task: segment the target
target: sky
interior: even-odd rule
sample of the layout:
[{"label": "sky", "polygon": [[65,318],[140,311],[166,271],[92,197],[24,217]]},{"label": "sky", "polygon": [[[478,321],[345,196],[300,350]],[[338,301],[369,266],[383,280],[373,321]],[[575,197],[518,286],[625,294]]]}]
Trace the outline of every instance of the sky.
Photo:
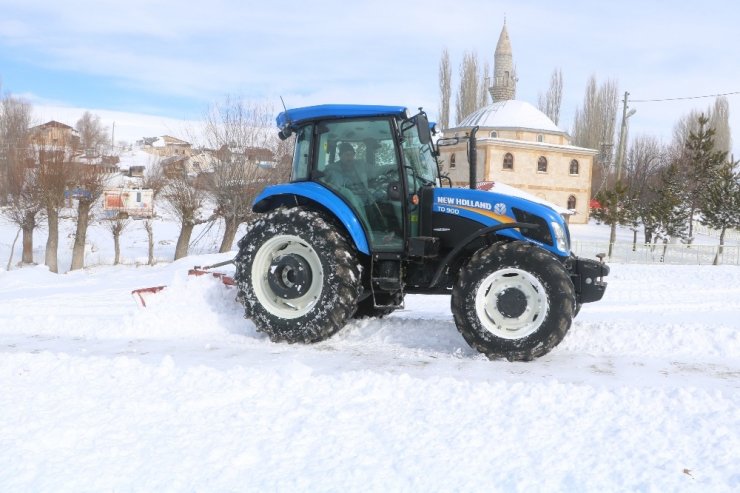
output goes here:
[{"label": "sky", "polygon": [[35,106],[37,120],[60,119],[72,125],[85,110],[94,111],[111,130],[115,121],[116,139],[132,140],[157,133],[182,133],[183,128],[201,119],[208,106],[231,96],[270,102],[276,113],[282,108],[281,96],[288,107],[328,103],[386,104],[425,108],[433,119],[439,112],[438,66],[443,48],[450,52],[455,87],[459,67],[465,51],[475,51],[480,61],[493,65],[493,53],[505,19],[518,75],[517,99],[537,104],[538,95],[546,92],[553,69],[561,69],[564,81],[560,128],[571,131],[574,110],[582,103],[585,87],[591,75],[599,81],[616,80],[621,95],[628,90],[630,100],[697,98],[629,104],[637,112],[629,119],[631,136],[650,135],[669,141],[675,122],[691,110],[708,108],[715,99],[696,96],[728,94],[734,153],[740,159],[740,31],[736,27],[740,6],[727,0],[626,2],[461,0],[456,3],[418,0],[359,2],[335,1],[307,2],[287,0],[281,2],[216,0],[208,2],[177,1],[82,1],[0,0],[0,77],[3,91],[28,98]]}]

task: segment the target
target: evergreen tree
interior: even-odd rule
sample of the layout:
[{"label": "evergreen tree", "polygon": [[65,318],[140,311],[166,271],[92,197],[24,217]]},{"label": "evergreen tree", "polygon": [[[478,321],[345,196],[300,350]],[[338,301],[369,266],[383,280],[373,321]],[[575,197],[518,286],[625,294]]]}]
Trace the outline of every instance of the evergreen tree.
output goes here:
[{"label": "evergreen tree", "polygon": [[655,189],[656,199],[650,212],[654,216],[656,224],[656,236],[662,237],[664,242],[663,257],[665,257],[668,241],[672,239],[686,239],[688,235],[688,226],[690,214],[690,208],[688,204],[685,182],[677,164],[673,163],[662,172],[659,188]]},{"label": "evergreen tree", "polygon": [[739,161],[733,163],[729,162],[716,170],[706,190],[700,211],[702,215],[701,224],[720,231],[720,241],[718,250],[714,260],[714,265],[718,264],[723,251],[726,229],[740,227],[740,173],[738,169]]},{"label": "evergreen tree", "polygon": [[687,159],[686,164],[686,181],[688,185],[689,217],[688,235],[690,243],[693,239],[693,221],[695,213],[702,208],[710,182],[717,172],[727,160],[727,152],[714,150],[714,140],[715,130],[707,126],[709,119],[702,114],[698,118],[698,131],[690,132],[686,142]]}]

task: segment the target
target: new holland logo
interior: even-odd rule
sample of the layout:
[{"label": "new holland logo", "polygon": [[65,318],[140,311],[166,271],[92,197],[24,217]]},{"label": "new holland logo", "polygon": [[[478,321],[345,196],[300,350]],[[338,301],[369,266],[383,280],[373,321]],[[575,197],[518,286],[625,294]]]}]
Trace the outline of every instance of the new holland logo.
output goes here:
[{"label": "new holland logo", "polygon": [[506,215],[507,209],[506,205],[503,203],[496,203],[494,206],[494,212],[497,214],[502,215]]}]

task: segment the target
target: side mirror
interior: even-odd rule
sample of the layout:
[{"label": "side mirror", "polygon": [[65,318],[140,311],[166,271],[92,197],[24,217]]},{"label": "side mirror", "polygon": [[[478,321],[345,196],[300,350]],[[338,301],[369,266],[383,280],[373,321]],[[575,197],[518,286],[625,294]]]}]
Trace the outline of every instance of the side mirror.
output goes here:
[{"label": "side mirror", "polygon": [[424,145],[431,143],[431,132],[428,120],[426,116],[423,112],[416,116],[416,124],[419,136],[420,142]]},{"label": "side mirror", "polygon": [[461,141],[458,137],[450,137],[446,138],[438,139],[437,143],[437,147],[441,147],[455,145],[459,143]]}]

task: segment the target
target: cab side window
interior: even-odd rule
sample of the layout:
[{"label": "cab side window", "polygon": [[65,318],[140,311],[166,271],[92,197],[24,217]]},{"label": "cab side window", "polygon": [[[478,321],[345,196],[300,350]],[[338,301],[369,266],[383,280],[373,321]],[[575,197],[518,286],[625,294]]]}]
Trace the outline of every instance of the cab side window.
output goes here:
[{"label": "cab side window", "polygon": [[301,128],[296,134],[296,138],[291,177],[291,181],[300,181],[307,180],[309,174],[311,155],[311,144],[313,136],[313,125],[308,125]]}]

